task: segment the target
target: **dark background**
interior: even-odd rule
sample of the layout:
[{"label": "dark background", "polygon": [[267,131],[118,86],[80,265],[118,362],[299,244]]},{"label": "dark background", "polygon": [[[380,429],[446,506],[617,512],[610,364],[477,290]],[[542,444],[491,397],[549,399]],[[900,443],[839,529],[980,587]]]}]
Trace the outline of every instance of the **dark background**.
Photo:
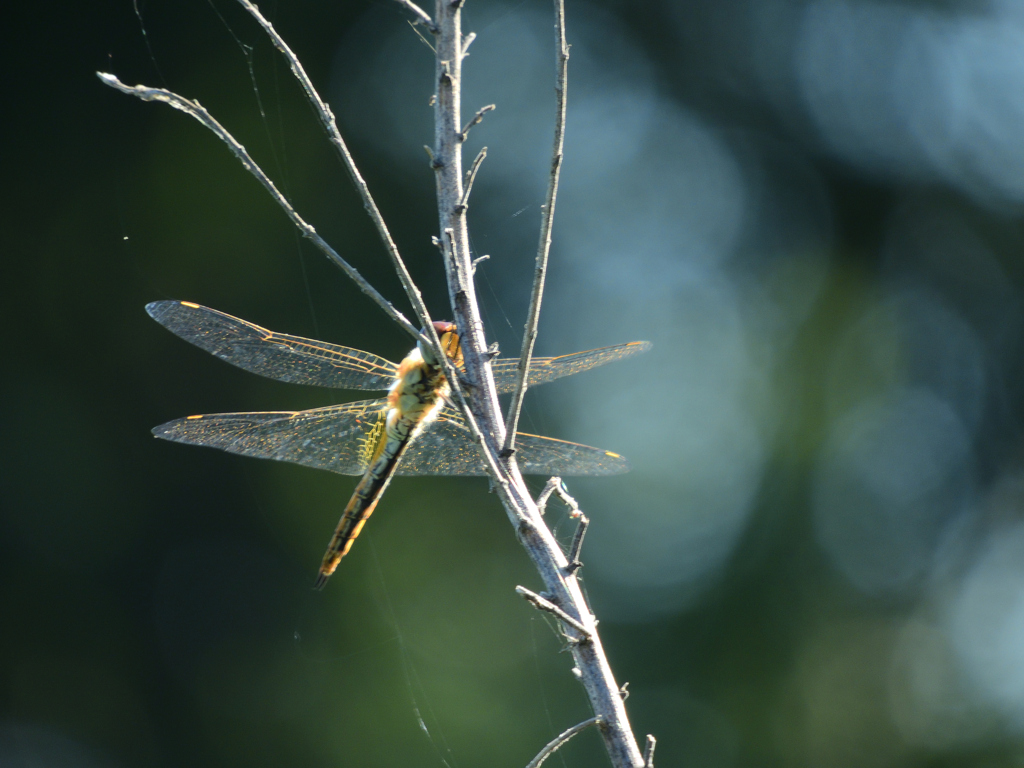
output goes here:
[{"label": "dark background", "polygon": [[[1024,194],[1024,21],[1015,3],[696,0],[632,3],[568,3],[572,63],[566,169],[540,353],[554,354],[646,337],[657,345],[649,356],[531,395],[524,429],[619,449],[634,460],[631,476],[570,482],[593,521],[582,572],[638,735],[657,734],[659,766],[1019,766],[1024,759],[1024,488],[1021,481],[1021,206]],[[400,479],[323,594],[310,589],[323,547],[356,480],[153,441],[150,427],[189,413],[316,407],[347,396],[263,380],[220,363],[162,330],[143,313],[146,302],[173,297],[205,304],[270,327],[402,358],[410,340],[294,233],[260,188],[200,125],[161,105],[144,104],[101,85],[96,69],[196,98],[237,135],[324,237],[406,312],[399,287],[360,204],[288,73],[253,23],[227,0],[127,1],[9,9],[4,22],[2,458],[0,476],[0,766],[524,765],[551,736],[590,715],[552,625],[515,596],[514,585],[539,586],[485,480]],[[445,315],[431,175],[420,146],[430,143],[430,54],[391,3],[305,1],[264,7],[324,91],[436,317]],[[548,5],[469,0],[465,28],[481,33],[467,61],[466,114],[493,100],[499,107],[473,134],[469,151],[489,145],[471,214],[489,330],[510,357],[525,314],[552,117],[553,49]],[[553,759],[565,765],[601,765],[600,741],[588,732]],[[557,535],[568,542],[573,524],[553,510]]]}]

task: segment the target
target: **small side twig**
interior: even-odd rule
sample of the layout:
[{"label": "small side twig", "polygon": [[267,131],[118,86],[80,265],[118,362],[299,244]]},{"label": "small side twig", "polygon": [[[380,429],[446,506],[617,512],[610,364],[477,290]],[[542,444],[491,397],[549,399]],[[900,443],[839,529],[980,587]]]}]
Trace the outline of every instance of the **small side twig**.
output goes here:
[{"label": "small side twig", "polygon": [[546,202],[543,209],[542,220],[533,287],[517,374],[516,384],[509,406],[506,419],[504,452],[514,451],[518,421],[528,384],[529,370],[536,338],[552,235],[553,220],[563,153],[566,114],[568,47],[565,34],[565,21],[564,0],[554,0],[556,22],[555,26],[558,70],[556,88],[556,99],[557,103],[553,151]]},{"label": "small side twig", "polygon": [[479,152],[473,162],[466,178],[465,186],[462,197],[458,205],[459,211],[465,211],[468,207],[468,200],[478,171],[480,166],[487,155],[487,148],[485,145]]},{"label": "small side twig", "polygon": [[[472,271],[474,275],[476,270],[477,265],[481,263],[490,259],[490,255],[485,254],[478,257],[474,259],[471,263]],[[495,351],[495,354],[491,355],[491,359],[492,358],[497,356],[497,351]]]},{"label": "small side twig", "polygon": [[395,0],[401,5],[411,12],[415,18],[417,23],[421,24],[427,28],[432,34],[437,34],[438,30],[432,18],[420,7],[410,0]]},{"label": "small side twig", "polygon": [[542,749],[525,768],[539,768],[544,761],[574,736],[589,727],[600,723],[600,718],[595,716],[572,727],[566,730],[557,736]]},{"label": "small side twig", "polygon": [[570,616],[563,610],[546,598],[522,586],[517,586],[514,590],[538,609],[552,614],[563,622],[577,631],[586,639],[590,639],[592,635],[591,631],[578,620]]},{"label": "small side twig", "polygon": [[644,768],[653,768],[654,764],[654,755],[656,743],[654,735],[648,734],[646,738],[646,744],[643,758],[644,760]]},{"label": "small side twig", "polygon": [[165,89],[153,88],[142,85],[128,86],[112,74],[97,72],[98,77],[104,84],[145,101],[162,102],[196,119],[227,145],[245,169],[257,179],[305,237],[310,240],[393,319],[415,338],[422,338],[418,329],[326,242],[296,211],[267,175],[231,133],[197,102]]},{"label": "small side twig", "polygon": [[471,128],[480,123],[485,115],[496,108],[496,104],[491,104],[481,108],[469,122],[463,127],[458,136],[460,141],[465,141]]},{"label": "small side twig", "polygon": [[461,55],[464,59],[468,54],[468,50],[473,41],[476,39],[477,35],[475,32],[469,32],[465,37],[462,44],[461,49]]}]

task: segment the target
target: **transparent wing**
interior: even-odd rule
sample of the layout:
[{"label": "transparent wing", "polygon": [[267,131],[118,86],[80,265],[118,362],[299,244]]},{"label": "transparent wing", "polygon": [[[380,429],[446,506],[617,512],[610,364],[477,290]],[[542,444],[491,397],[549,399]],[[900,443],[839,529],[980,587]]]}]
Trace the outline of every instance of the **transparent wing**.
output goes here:
[{"label": "transparent wing", "polygon": [[151,317],[179,337],[242,369],[270,378],[288,382],[336,388],[371,390],[388,390],[393,382],[397,368],[393,362],[367,352],[291,335],[276,333],[249,322],[209,308],[187,302],[159,301],[147,305],[146,310]]},{"label": "transparent wing", "polygon": [[303,411],[233,413],[192,416],[171,421],[151,430],[156,437],[176,442],[218,448],[235,454],[295,463],[348,475],[362,475],[367,467],[367,439],[381,426],[386,399],[375,399]]},{"label": "transparent wing", "polygon": [[[529,386],[533,386],[578,373],[649,350],[651,346],[650,342],[640,341],[548,358],[532,358],[529,376]],[[515,385],[518,359],[499,359],[491,363],[492,370],[498,393],[513,392]]]},{"label": "transparent wing", "polygon": [[[440,416],[406,450],[397,470],[398,475],[485,475],[486,471],[477,446],[461,414],[451,408],[445,408]],[[598,475],[611,475],[629,471],[629,463],[624,457],[602,449],[518,432],[516,455],[520,469],[525,474],[541,474],[565,476]]]}]

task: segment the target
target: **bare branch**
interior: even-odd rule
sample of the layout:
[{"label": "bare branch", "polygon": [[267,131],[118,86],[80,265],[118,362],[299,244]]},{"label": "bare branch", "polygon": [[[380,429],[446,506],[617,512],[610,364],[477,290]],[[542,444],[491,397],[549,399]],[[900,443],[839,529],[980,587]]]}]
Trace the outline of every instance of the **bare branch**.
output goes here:
[{"label": "bare branch", "polygon": [[574,736],[589,727],[600,723],[600,718],[595,716],[572,727],[561,733],[545,746],[531,761],[525,768],[539,768],[544,761]]},{"label": "bare branch", "polygon": [[464,58],[468,55],[468,50],[470,46],[477,36],[475,32],[471,32],[464,37],[460,55]]},{"label": "bare branch", "polygon": [[517,586],[515,591],[540,610],[551,613],[563,622],[574,629],[586,639],[591,639],[593,633],[578,620],[572,617],[548,599],[522,586]]},{"label": "bare branch", "polygon": [[309,239],[365,293],[405,330],[416,338],[420,338],[420,332],[353,267],[316,233],[315,228],[303,219],[241,144],[199,103],[168,90],[148,87],[143,85],[127,86],[114,75],[107,73],[96,73],[102,82],[115,89],[146,101],[162,102],[196,119],[226,144],[242,165],[247,170],[260,182],[304,236]]},{"label": "bare branch", "polygon": [[533,287],[517,374],[516,386],[510,402],[506,418],[504,452],[514,451],[515,437],[520,413],[528,384],[528,374],[536,338],[552,235],[552,230],[560,171],[563,157],[567,90],[567,67],[569,56],[569,48],[566,42],[564,0],[554,0],[556,22],[555,27],[557,51],[556,117],[552,160],[546,201],[542,215],[542,220]]},{"label": "bare branch", "polygon": [[[436,0],[434,18],[437,25],[435,80],[435,139],[432,166],[435,170],[440,232],[443,242],[452,312],[462,338],[466,377],[471,396],[466,413],[473,413],[483,433],[482,449],[496,490],[527,552],[541,576],[552,606],[564,606],[581,617],[580,625],[586,629],[585,641],[572,643],[569,649],[595,714],[601,719],[600,733],[613,768],[643,768],[642,758],[592,616],[577,580],[567,575],[568,562],[557,541],[544,523],[512,455],[501,450],[507,435],[489,363],[491,358],[476,299],[466,217],[460,133],[460,93],[464,46],[461,30],[461,0]],[[553,166],[560,166],[564,126],[565,60],[569,54],[564,42],[564,13],[556,4],[559,31],[560,117]],[[550,215],[553,210],[553,191],[549,189],[551,204],[545,208],[546,223],[541,246],[545,261],[550,239]],[[531,302],[539,307],[539,292]],[[525,380],[526,368],[519,373]]]},{"label": "bare branch", "polygon": [[395,0],[401,5],[411,12],[416,18],[416,23],[422,24],[433,34],[437,34],[437,28],[430,16],[420,7],[410,0]]},{"label": "bare branch", "polygon": [[656,743],[656,739],[653,735],[649,734],[646,737],[646,744],[643,759],[644,757],[644,768],[653,768],[654,764],[654,755]]},{"label": "bare branch", "polygon": [[485,114],[496,109],[495,103],[481,108],[469,122],[464,126],[459,134],[460,141],[465,141],[471,128],[481,122]]}]

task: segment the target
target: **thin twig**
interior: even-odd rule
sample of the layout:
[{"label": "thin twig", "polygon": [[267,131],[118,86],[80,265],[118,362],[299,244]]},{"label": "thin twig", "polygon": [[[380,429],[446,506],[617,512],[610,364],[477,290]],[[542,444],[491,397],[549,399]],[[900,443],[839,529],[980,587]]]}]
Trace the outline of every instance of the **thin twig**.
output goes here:
[{"label": "thin twig", "polygon": [[203,107],[197,102],[165,89],[153,88],[142,85],[127,86],[112,74],[97,72],[99,79],[108,86],[144,101],[162,102],[196,119],[227,145],[245,169],[251,173],[264,187],[304,236],[310,240],[392,318],[405,330],[418,340],[422,335],[409,320],[400,312],[325,241],[297,212],[241,144]]},{"label": "thin twig", "polygon": [[474,160],[468,173],[463,194],[458,207],[464,212],[468,207],[468,200],[479,168],[487,154],[487,148],[485,145],[479,152]]},{"label": "thin twig", "polygon": [[654,764],[654,756],[656,744],[656,740],[654,736],[649,733],[646,737],[646,744],[644,754],[644,768],[653,768]]},{"label": "thin twig", "polygon": [[[409,273],[381,214],[338,128],[334,114],[316,90],[298,58],[272,25],[250,0],[239,0],[242,6],[253,16],[288,62],[291,70],[323,124],[331,144],[335,146],[359,193],[397,272],[406,294],[420,323],[426,328],[431,325],[429,313],[418,289]],[[410,10],[417,11],[430,22],[432,32],[437,33],[437,27],[427,14],[410,1],[397,0]],[[435,350],[441,359],[446,356],[438,346]]]},{"label": "thin twig", "polygon": [[574,736],[589,727],[600,723],[600,718],[595,716],[572,727],[566,730],[557,736],[540,751],[525,768],[539,768],[544,761]]},{"label": "thin twig", "polygon": [[416,18],[416,22],[423,25],[433,34],[437,34],[438,30],[430,16],[421,8],[410,0],[395,0],[401,5],[411,12]]},{"label": "thin twig", "polygon": [[491,104],[481,108],[475,115],[462,129],[459,134],[460,141],[465,141],[471,128],[480,123],[485,115],[496,108],[496,104]]},{"label": "thin twig", "polygon": [[516,385],[507,412],[503,453],[514,451],[517,426],[528,383],[528,377],[538,326],[552,235],[553,220],[563,153],[566,112],[567,84],[567,67],[569,56],[569,48],[566,42],[564,0],[554,0],[556,22],[555,27],[557,51],[556,116],[552,158],[546,202],[543,210],[533,287],[517,374]]},{"label": "thin twig", "polygon": [[463,41],[461,49],[461,55],[464,59],[468,54],[468,50],[470,46],[477,36],[475,32],[471,32],[466,35]]},{"label": "thin twig", "polygon": [[578,620],[574,618],[552,602],[546,598],[522,586],[516,586],[515,591],[540,610],[551,613],[563,622],[573,628],[587,639],[592,638],[592,632]]}]

